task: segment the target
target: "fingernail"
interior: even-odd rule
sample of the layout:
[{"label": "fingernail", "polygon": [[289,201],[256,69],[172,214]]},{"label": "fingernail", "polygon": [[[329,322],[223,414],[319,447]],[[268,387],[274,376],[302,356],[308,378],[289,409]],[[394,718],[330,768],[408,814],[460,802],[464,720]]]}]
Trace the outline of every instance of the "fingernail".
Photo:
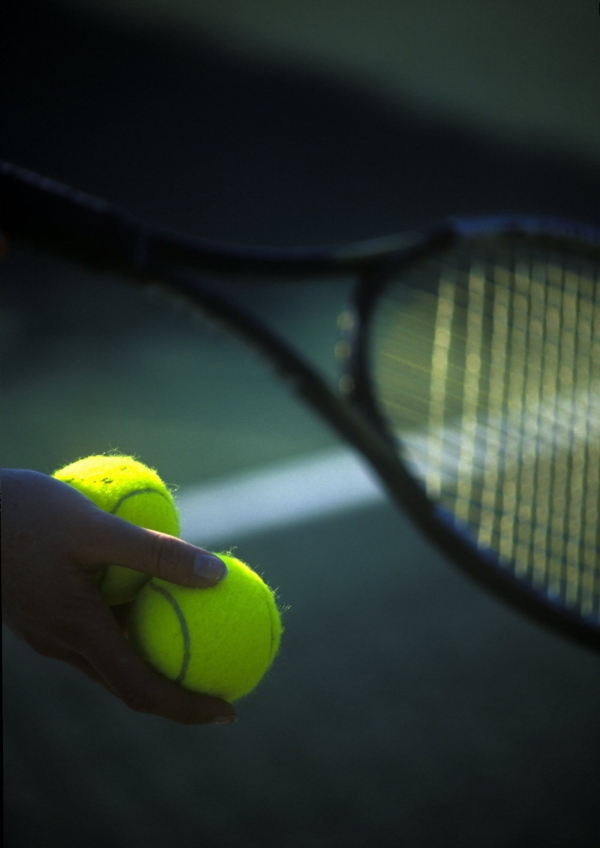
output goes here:
[{"label": "fingernail", "polygon": [[237,716],[233,715],[227,715],[223,716],[215,716],[212,721],[212,723],[220,725],[234,724],[237,720]]},{"label": "fingernail", "polygon": [[194,568],[194,573],[197,578],[210,583],[217,583],[227,576],[228,570],[224,562],[218,557],[209,553],[198,553],[195,559]]}]

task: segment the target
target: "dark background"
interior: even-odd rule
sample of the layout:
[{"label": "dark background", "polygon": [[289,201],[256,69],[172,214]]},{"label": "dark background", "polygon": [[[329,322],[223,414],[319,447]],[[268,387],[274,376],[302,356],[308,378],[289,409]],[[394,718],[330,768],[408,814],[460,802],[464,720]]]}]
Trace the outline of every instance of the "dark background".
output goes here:
[{"label": "dark background", "polygon": [[[64,665],[38,657],[4,628],[5,843],[9,846],[299,846],[596,846],[600,829],[600,678],[597,658],[529,624],[459,576],[390,506],[377,506],[302,526],[223,542],[265,573],[289,608],[281,656],[258,692],[239,704],[240,720],[234,728],[186,728],[132,713]],[[460,2],[447,39],[465,73],[447,81],[450,93],[479,74],[477,97],[514,102],[514,114],[474,109],[453,119],[431,95],[427,74],[398,80],[393,96],[341,67],[332,74],[322,62],[289,58],[285,46],[272,52],[216,29],[210,14],[203,27],[201,2],[190,30],[146,17],[105,17],[81,4],[9,2],[2,21],[2,157],[111,200],[157,223],[232,242],[285,245],[346,241],[403,230],[451,214],[520,211],[599,221],[598,164],[577,121],[561,136],[559,119],[532,128],[526,116],[537,109],[530,78],[511,79],[531,50],[531,80],[546,44],[526,29],[514,3],[504,5],[514,18],[515,46],[484,74],[469,49],[483,34],[468,23],[476,5]],[[2,266],[2,464],[49,471],[82,455],[119,448],[156,467],[168,482],[182,487],[332,446],[336,439],[234,342],[131,290],[120,280],[87,273],[15,246]],[[349,286],[314,283],[300,288],[274,284],[238,291],[332,374],[336,315]],[[579,42],[580,21],[552,57],[557,77],[573,80],[573,101],[590,110],[589,42]],[[314,31],[343,43],[328,2],[315,7]],[[530,4],[526,22],[562,10],[561,3]],[[415,31],[427,47],[431,9],[424,7]],[[552,117],[552,84],[541,75],[539,97]],[[598,27],[597,7],[589,3],[589,27]],[[256,2],[257,17],[274,4]],[[415,108],[415,90],[423,92],[422,108]]]}]

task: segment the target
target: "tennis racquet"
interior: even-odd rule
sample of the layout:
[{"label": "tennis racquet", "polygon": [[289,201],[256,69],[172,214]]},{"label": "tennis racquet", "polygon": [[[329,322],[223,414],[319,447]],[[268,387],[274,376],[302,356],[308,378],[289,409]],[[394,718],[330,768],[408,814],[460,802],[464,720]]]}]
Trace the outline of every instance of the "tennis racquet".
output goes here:
[{"label": "tennis racquet", "polygon": [[[123,276],[140,285],[156,282],[221,323],[259,350],[305,401],[366,458],[391,497],[464,572],[526,614],[589,647],[600,648],[600,231],[553,219],[512,216],[447,221],[414,233],[337,247],[313,249],[256,249],[221,245],[151,226],[114,206],[5,162],[0,169],[2,231],[8,239],[21,239],[70,260]],[[342,338],[336,351],[345,365],[337,393],[306,359],[263,322],[223,295],[214,277],[307,278],[350,274],[358,277],[353,302],[339,317]]]}]

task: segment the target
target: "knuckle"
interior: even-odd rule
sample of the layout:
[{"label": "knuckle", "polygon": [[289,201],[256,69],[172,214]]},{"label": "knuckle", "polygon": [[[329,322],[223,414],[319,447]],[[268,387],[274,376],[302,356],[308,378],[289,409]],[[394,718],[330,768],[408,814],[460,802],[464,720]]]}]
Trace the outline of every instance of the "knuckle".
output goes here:
[{"label": "knuckle", "polygon": [[198,705],[190,701],[187,701],[181,705],[178,720],[181,723],[185,725],[193,725],[210,723],[212,720],[212,716],[207,715],[204,710],[200,711]]},{"label": "knuckle", "polygon": [[150,554],[152,571],[157,577],[175,582],[183,576],[186,570],[186,564],[181,545],[178,540],[173,537],[164,534],[156,533],[153,537],[150,549]]},{"label": "knuckle", "polygon": [[137,713],[153,713],[156,711],[151,697],[145,692],[141,692],[138,688],[131,686],[125,686],[120,689],[118,696],[128,708]]},{"label": "knuckle", "polygon": [[27,644],[40,655],[46,658],[60,659],[60,650],[53,645],[49,644],[46,642],[35,637],[26,639]]},{"label": "knuckle", "polygon": [[157,715],[185,725],[194,725],[207,723],[212,720],[212,716],[207,715],[205,710],[199,710],[199,705],[191,698],[185,697],[182,691],[179,697],[159,697],[146,689],[142,690],[132,686],[126,686],[118,692],[118,696],[128,708],[135,712]]}]

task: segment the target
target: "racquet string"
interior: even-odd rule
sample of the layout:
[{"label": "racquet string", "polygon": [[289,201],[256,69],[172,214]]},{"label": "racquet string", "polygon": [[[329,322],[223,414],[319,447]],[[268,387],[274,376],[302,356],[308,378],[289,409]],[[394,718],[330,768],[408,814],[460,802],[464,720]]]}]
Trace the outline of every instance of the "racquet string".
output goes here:
[{"label": "racquet string", "polygon": [[435,255],[402,272],[388,284],[373,315],[367,353],[377,408],[398,440],[403,459],[426,488],[428,495],[451,511],[480,547],[494,550],[502,564],[555,605],[561,605],[586,618],[600,619],[600,283],[598,255],[582,256],[573,249],[548,246],[543,239],[506,237],[472,239],[465,246]]}]

